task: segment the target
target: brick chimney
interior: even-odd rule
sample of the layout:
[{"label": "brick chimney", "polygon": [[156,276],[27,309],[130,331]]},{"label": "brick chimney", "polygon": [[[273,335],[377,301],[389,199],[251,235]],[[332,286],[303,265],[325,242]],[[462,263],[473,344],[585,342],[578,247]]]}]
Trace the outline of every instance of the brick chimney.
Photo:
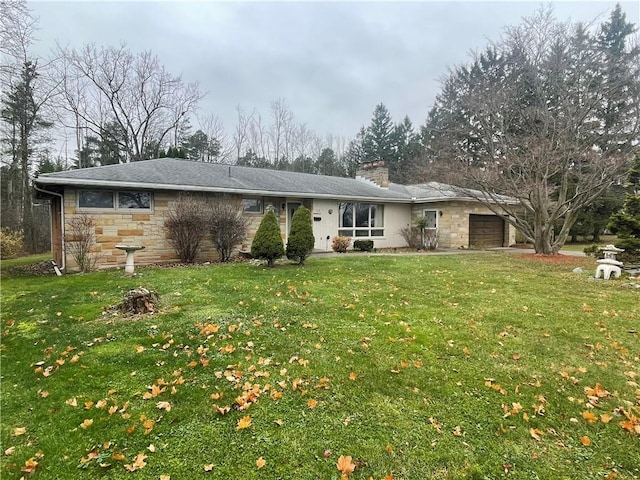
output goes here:
[{"label": "brick chimney", "polygon": [[372,182],[382,188],[389,188],[389,171],[382,159],[377,161],[362,163],[356,171],[356,179],[363,179]]}]

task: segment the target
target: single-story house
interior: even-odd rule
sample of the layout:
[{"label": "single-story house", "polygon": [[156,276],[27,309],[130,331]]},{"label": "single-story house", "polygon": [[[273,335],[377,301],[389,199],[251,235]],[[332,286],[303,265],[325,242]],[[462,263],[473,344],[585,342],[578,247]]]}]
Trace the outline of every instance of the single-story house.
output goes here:
[{"label": "single-story house", "polygon": [[[293,212],[302,204],[312,211],[316,251],[331,251],[331,238],[337,235],[374,241],[375,248],[402,247],[407,245],[399,230],[415,223],[418,216],[427,216],[429,228],[437,229],[439,248],[482,248],[509,245],[515,241],[515,229],[463,189],[433,182],[408,186],[389,182],[387,169],[381,161],[362,165],[355,179],[200,162],[169,158],[162,158],[129,163],[66,171],[40,175],[34,183],[39,196],[51,199],[52,249],[55,260],[62,269],[72,270],[78,267],[67,246],[74,240],[70,232],[71,222],[81,214],[90,214],[95,224],[95,244],[92,250],[98,255],[97,268],[123,265],[125,253],[114,246],[121,243],[142,245],[146,248],[136,253],[136,264],[145,264],[176,261],[177,257],[169,242],[163,225],[168,213],[182,192],[196,192],[205,196],[236,199],[251,222],[248,234],[241,250],[249,250],[252,239],[266,210],[273,209],[279,219],[283,238],[286,242]],[[207,239],[198,261],[213,261],[218,257],[212,245]]]}]

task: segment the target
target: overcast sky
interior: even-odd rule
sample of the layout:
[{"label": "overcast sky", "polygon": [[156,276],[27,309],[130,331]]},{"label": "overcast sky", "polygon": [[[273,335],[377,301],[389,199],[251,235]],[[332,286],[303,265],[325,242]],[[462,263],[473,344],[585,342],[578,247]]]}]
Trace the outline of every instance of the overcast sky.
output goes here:
[{"label": "overcast sky", "polygon": [[[152,50],[171,73],[181,75],[186,82],[197,81],[207,94],[200,104],[200,113],[214,113],[222,119],[227,133],[234,131],[237,104],[250,111],[254,108],[267,118],[271,101],[284,98],[299,123],[304,123],[317,133],[354,137],[360,126],[369,124],[374,107],[381,102],[387,106],[396,123],[407,114],[416,126],[424,123],[428,111],[439,89],[439,80],[450,66],[466,61],[471,50],[484,48],[489,39],[498,39],[504,26],[517,24],[540,6],[540,2],[509,1],[495,2],[462,1],[450,2],[184,2],[133,2],[127,1],[77,2],[40,1],[28,3],[40,22],[36,50],[43,55],[58,42],[73,47],[88,43],[107,46],[125,42],[132,51]],[[553,3],[557,18],[576,21],[605,20],[616,1],[558,1]],[[640,23],[640,1],[620,2],[630,21]]]}]

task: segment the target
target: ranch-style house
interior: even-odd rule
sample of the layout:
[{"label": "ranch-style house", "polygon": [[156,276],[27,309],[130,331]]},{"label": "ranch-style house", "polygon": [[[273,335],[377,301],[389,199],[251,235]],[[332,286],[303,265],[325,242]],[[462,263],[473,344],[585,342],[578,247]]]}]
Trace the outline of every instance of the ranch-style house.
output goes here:
[{"label": "ranch-style house", "polygon": [[[427,227],[437,234],[438,248],[485,248],[511,245],[515,240],[515,230],[510,224],[483,205],[465,190],[435,182],[413,185],[402,185],[389,182],[387,169],[381,161],[362,165],[355,179],[200,162],[169,158],[162,158],[122,164],[66,171],[40,175],[34,182],[39,196],[50,200],[51,215],[52,249],[55,261],[63,270],[74,271],[77,266],[68,246],[74,239],[71,231],[71,221],[79,215],[90,214],[95,224],[95,243],[93,250],[97,258],[96,268],[123,266],[125,253],[115,247],[119,244],[143,245],[145,249],[136,253],[136,265],[176,261],[177,257],[167,238],[164,223],[168,213],[183,192],[198,193],[205,197],[225,197],[236,201],[250,220],[250,229],[240,250],[249,251],[253,237],[265,212],[272,208],[279,220],[283,239],[286,243],[293,213],[302,204],[312,211],[315,251],[331,251],[331,239],[337,235],[373,241],[375,248],[404,247],[406,243],[399,230],[415,223],[417,217],[427,217]],[[215,261],[218,255],[208,239],[203,245],[198,261]]]}]

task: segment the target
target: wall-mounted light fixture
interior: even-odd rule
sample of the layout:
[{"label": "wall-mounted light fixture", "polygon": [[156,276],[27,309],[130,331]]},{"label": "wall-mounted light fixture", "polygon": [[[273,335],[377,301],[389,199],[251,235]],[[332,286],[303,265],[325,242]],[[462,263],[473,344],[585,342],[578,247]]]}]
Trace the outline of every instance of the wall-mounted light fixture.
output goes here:
[{"label": "wall-mounted light fixture", "polygon": [[334,213],[333,212],[333,209],[329,209],[328,212],[330,214]]}]

